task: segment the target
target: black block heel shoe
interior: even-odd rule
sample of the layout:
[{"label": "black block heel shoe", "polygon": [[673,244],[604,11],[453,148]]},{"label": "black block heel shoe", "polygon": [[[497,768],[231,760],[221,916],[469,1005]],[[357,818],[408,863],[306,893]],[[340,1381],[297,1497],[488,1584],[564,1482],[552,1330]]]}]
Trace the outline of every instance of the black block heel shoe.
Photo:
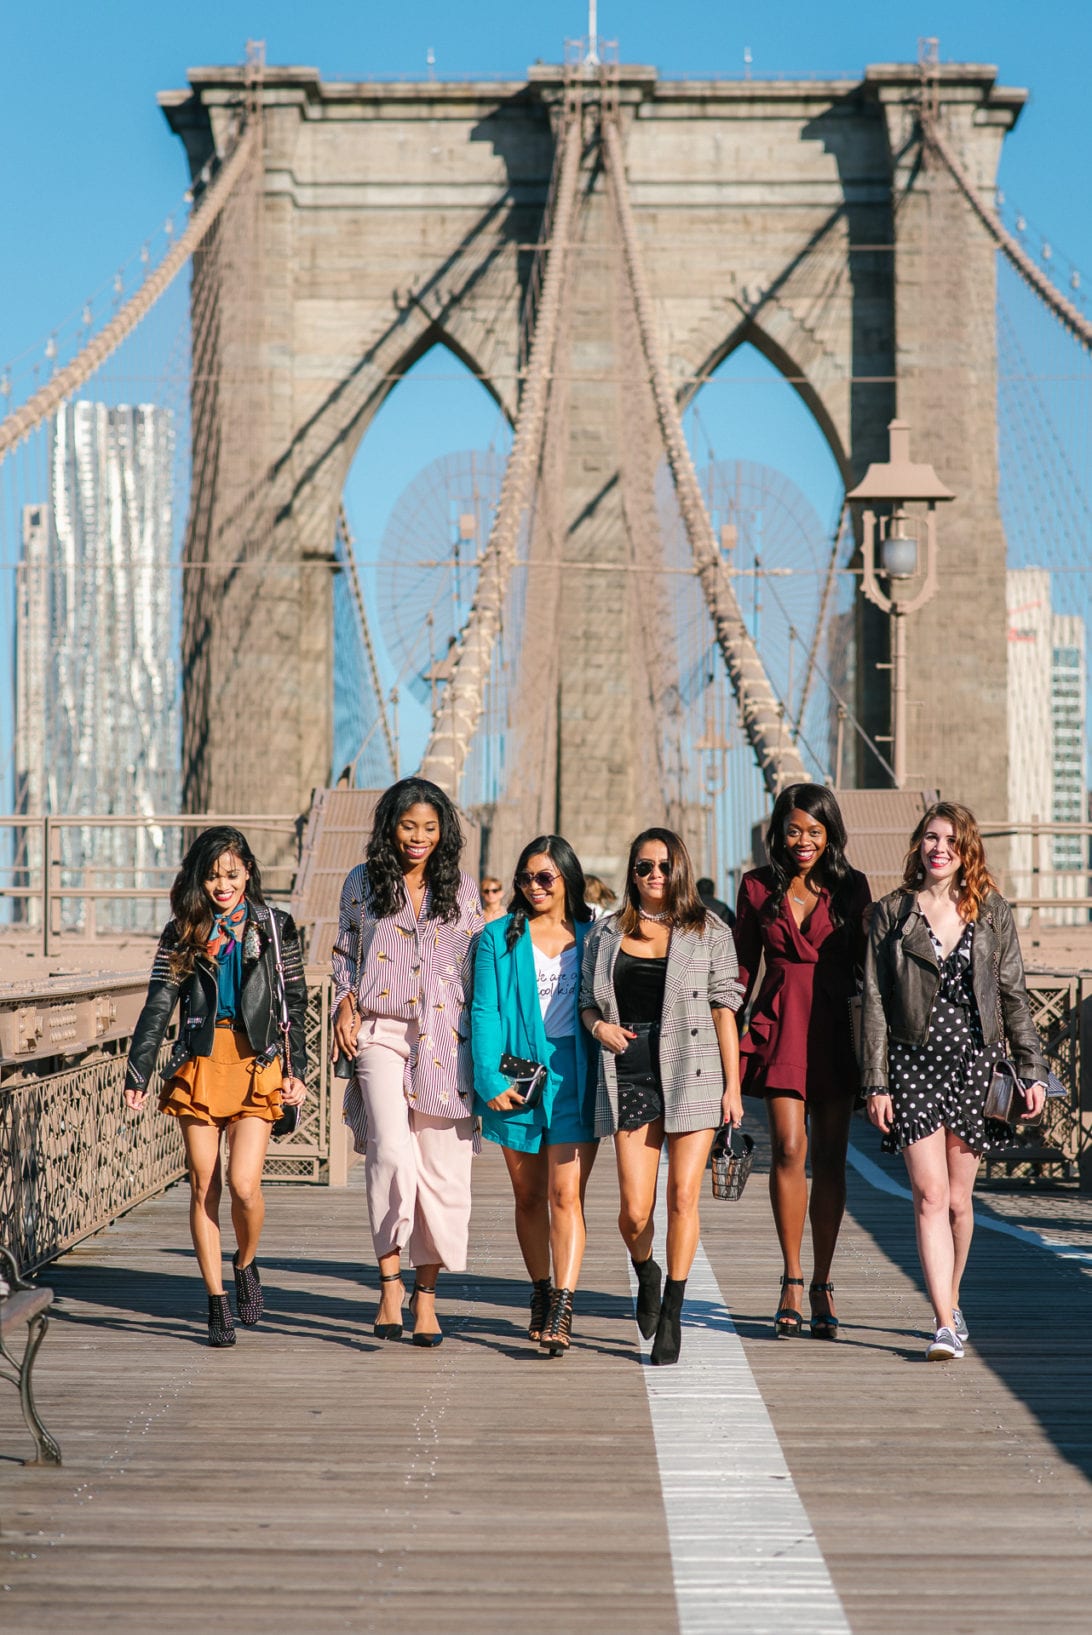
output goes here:
[{"label": "black block heel shoe", "polygon": [[538,1344],[551,1356],[562,1354],[570,1348],[573,1316],[573,1291],[566,1288],[559,1289],[555,1288],[552,1295],[549,1313]]},{"label": "black block heel shoe", "polygon": [[208,1344],[214,1347],[227,1347],[236,1345],[236,1334],[226,1293],[208,1295]]},{"label": "black block heel shoe", "polygon": [[[439,1331],[432,1333],[417,1333],[416,1327],[412,1336],[412,1343],[416,1346],[424,1348],[434,1348],[439,1346],[443,1343],[444,1335]],[[418,1295],[422,1294],[429,1295],[435,1295],[435,1284],[430,1288],[416,1283],[410,1297],[410,1305],[413,1312],[416,1325],[416,1304]]]},{"label": "black block heel shoe", "polygon": [[[383,1323],[376,1321],[373,1325],[373,1332],[376,1337],[385,1340],[400,1340],[403,1333],[403,1325],[401,1321],[393,1323]],[[402,1282],[401,1273],[386,1275],[380,1274],[380,1283]]]},{"label": "black block heel shoe", "polygon": [[549,1277],[533,1281],[530,1299],[530,1318],[527,1333],[528,1339],[535,1342],[539,1341],[547,1320],[552,1293],[552,1280]]},{"label": "black block heel shoe", "polygon": [[255,1326],[261,1318],[264,1310],[264,1299],[257,1262],[253,1259],[247,1266],[240,1266],[237,1250],[233,1259],[236,1301],[236,1312],[239,1322],[245,1326]]},{"label": "black block heel shoe", "polygon": [[665,1282],[660,1313],[650,1357],[651,1364],[655,1366],[674,1365],[678,1360],[681,1348],[681,1312],[687,1280],[676,1280],[668,1277]]},{"label": "black block heel shoe", "polygon": [[[833,1341],[838,1339],[839,1320],[832,1312],[818,1313],[812,1310],[810,1321],[811,1336],[816,1339]],[[833,1282],[819,1283],[812,1282],[809,1286],[809,1295],[814,1307],[814,1297],[819,1294],[833,1295],[834,1289]]]},{"label": "black block heel shoe", "polygon": [[[774,1318],[775,1338],[800,1337],[802,1330],[802,1314],[794,1309],[783,1305],[777,1311]],[[797,1286],[803,1287],[804,1282],[803,1278],[782,1277],[781,1288]]]},{"label": "black block heel shoe", "polygon": [[643,1338],[650,1339],[655,1335],[661,1308],[661,1269],[651,1256],[643,1262],[632,1261],[638,1281],[635,1316],[639,1331]]}]

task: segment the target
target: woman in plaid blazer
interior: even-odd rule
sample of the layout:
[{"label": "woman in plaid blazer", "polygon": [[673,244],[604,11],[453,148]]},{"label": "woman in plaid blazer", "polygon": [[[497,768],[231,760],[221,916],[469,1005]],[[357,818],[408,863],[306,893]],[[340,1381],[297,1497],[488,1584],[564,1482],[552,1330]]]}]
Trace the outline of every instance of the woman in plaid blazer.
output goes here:
[{"label": "woman in plaid blazer", "polygon": [[[722,1124],[742,1122],[738,1038],[734,1014],[742,998],[731,931],[698,898],[689,856],[681,839],[668,829],[652,828],[637,836],[630,849],[623,908],[595,925],[585,938],[580,1001],[583,1024],[601,1046],[594,1133],[614,1136],[621,1200],[619,1224],[638,1276],[637,1322],[645,1338],[653,1336],[652,1364],[672,1364],[679,1358],[681,1302],[699,1238],[699,1198],[714,1134]],[[661,1296],[661,1270],[653,1258],[653,1214],[660,1154],[666,1140],[668,1150],[666,1280]]]}]

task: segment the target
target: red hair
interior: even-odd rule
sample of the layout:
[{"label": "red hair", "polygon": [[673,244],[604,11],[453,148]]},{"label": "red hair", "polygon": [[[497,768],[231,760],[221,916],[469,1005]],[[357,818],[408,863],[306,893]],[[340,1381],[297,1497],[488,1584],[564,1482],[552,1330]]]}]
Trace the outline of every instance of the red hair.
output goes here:
[{"label": "red hair", "polygon": [[982,838],[973,813],[966,807],[954,802],[940,801],[929,807],[914,830],[905,862],[901,890],[914,894],[924,882],[925,872],[920,852],[921,842],[930,825],[937,819],[948,821],[955,831],[953,845],[960,861],[958,910],[963,920],[976,922],[989,894],[999,890],[988,869]]}]

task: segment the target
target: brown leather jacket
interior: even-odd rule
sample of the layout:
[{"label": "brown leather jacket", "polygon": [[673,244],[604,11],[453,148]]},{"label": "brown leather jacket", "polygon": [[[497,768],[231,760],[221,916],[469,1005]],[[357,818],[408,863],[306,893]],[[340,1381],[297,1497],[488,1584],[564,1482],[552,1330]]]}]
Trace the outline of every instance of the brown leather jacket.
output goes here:
[{"label": "brown leather jacket", "polygon": [[[888,1039],[919,1047],[926,1042],[932,1009],[939,987],[939,966],[928,928],[912,894],[898,889],[875,904],[865,962],[862,1016],[861,1083],[864,1090],[888,1087]],[[1000,1007],[1011,1056],[1019,1076],[1029,1081],[1046,1081],[1047,1066],[1027,994],[1017,931],[1008,905],[998,893],[989,894],[975,927],[971,959],[972,981],[986,1048],[1005,1053],[998,1013]]]}]

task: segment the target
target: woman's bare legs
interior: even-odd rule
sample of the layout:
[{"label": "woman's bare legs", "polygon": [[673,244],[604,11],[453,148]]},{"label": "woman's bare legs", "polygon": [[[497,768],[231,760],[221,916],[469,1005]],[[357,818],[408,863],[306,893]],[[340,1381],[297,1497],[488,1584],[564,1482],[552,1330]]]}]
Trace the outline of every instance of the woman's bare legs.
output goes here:
[{"label": "woman's bare legs", "polygon": [[664,1138],[663,1121],[658,1120],[637,1129],[616,1132],[614,1139],[620,1195],[619,1229],[632,1259],[639,1263],[648,1259],[653,1250],[654,1216],[658,1170]]},{"label": "woman's bare legs", "polygon": [[231,1200],[232,1219],[238,1246],[238,1265],[247,1267],[255,1257],[265,1216],[265,1205],[262,1190],[262,1173],[272,1125],[266,1120],[254,1116],[235,1120],[228,1128],[228,1160],[227,1177]]},{"label": "woman's bare legs", "polygon": [[973,1191],[981,1158],[958,1135],[946,1130],[946,1151],[949,1181],[949,1219],[953,1241],[953,1270],[951,1299],[953,1307],[961,1306],[961,1280],[966,1267],[973,1234]]},{"label": "woman's bare legs", "polygon": [[[782,1255],[785,1279],[802,1279],[801,1252],[804,1227],[808,1206],[806,1170],[808,1143],[805,1102],[797,1095],[774,1092],[766,1096],[766,1107],[772,1147],[769,1189],[775,1226]],[[802,1311],[802,1286],[782,1286],[778,1305],[783,1309]]]},{"label": "woman's bare legs", "polygon": [[545,1149],[548,1166],[549,1206],[549,1235],[556,1288],[576,1289],[586,1241],[584,1199],[587,1183],[598,1148],[597,1142],[553,1144]]},{"label": "woman's bare legs", "polygon": [[[812,1281],[817,1284],[829,1283],[833,1260],[846,1203],[846,1157],[853,1103],[850,1095],[836,1101],[812,1104],[808,1110],[811,1189],[809,1212],[813,1250]],[[833,1296],[825,1292],[811,1296],[813,1313],[835,1315]]]},{"label": "woman's bare legs", "polygon": [[550,1245],[549,1174],[548,1149],[533,1152],[517,1151],[504,1146],[502,1150],[515,1200],[515,1223],[517,1238],[528,1273],[532,1281],[547,1279],[550,1274]]},{"label": "woman's bare legs", "polygon": [[705,1172],[715,1133],[712,1129],[668,1135],[667,1215],[666,1273],[670,1280],[684,1282],[690,1272],[700,1236],[700,1201]]},{"label": "woman's bare legs", "polygon": [[181,1117],[180,1121],[191,1190],[189,1216],[191,1235],[200,1271],[209,1294],[223,1294],[221,1235],[219,1225],[219,1212],[222,1190],[220,1159],[221,1130],[218,1126],[205,1124],[191,1118]]},{"label": "woman's bare legs", "polygon": [[942,1128],[904,1148],[903,1154],[913,1193],[918,1250],[928,1294],[934,1309],[936,1327],[953,1327],[952,1297],[956,1279],[956,1254],[951,1217],[952,1200],[948,1158],[949,1132]]}]

